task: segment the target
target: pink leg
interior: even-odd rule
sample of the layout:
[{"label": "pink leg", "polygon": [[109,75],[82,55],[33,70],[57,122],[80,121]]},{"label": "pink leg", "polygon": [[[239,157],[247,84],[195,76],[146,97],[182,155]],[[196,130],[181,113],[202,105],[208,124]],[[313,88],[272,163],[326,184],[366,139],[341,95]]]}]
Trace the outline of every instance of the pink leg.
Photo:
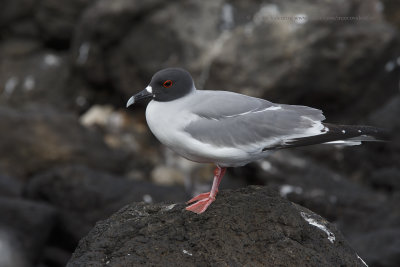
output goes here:
[{"label": "pink leg", "polygon": [[203,213],[214,200],[215,202],[216,193],[217,195],[219,185],[226,171],[226,168],[220,168],[218,165],[214,171],[214,178],[212,188],[210,192],[201,194],[193,198],[187,202],[188,204],[197,201],[197,202],[187,207],[186,206],[186,210],[194,212],[198,214]]}]

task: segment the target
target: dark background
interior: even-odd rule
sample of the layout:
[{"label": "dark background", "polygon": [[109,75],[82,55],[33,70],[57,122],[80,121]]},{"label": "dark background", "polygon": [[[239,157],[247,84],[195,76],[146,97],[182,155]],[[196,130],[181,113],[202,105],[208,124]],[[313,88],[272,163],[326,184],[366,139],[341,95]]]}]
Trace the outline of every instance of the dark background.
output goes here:
[{"label": "dark background", "polygon": [[78,241],[98,222],[132,201],[185,201],[193,194],[209,190],[213,166],[194,164],[183,159],[159,144],[147,127],[144,114],[145,103],[127,111],[124,106],[129,97],[146,86],[154,72],[165,67],[178,66],[188,69],[192,74],[198,89],[225,90],[234,91],[282,103],[308,105],[324,110],[328,122],[347,124],[365,124],[384,127],[392,131],[393,141],[386,143],[370,143],[355,147],[329,147],[324,145],[280,151],[263,161],[229,170],[221,185],[221,189],[257,184],[275,187],[283,196],[312,210],[336,224],[360,256],[371,266],[400,266],[400,118],[399,74],[400,70],[400,2],[393,0],[351,0],[241,1],[83,0],[1,0],[0,12],[0,266],[65,266]]}]

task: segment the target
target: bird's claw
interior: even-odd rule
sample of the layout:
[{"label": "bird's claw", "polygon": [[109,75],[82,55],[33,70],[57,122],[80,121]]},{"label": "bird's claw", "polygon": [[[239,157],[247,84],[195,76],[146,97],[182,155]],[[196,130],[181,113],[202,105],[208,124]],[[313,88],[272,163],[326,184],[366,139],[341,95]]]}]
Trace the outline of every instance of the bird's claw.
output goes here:
[{"label": "bird's claw", "polygon": [[209,194],[211,193],[203,193],[192,199],[187,202],[190,203],[199,199],[197,202],[187,207],[186,206],[186,210],[191,211],[195,213],[200,214],[204,212],[213,201],[215,201],[215,197],[209,197]]},{"label": "bird's claw", "polygon": [[[208,198],[209,198],[211,192],[208,192],[200,194],[186,202],[186,204],[189,204],[196,201],[202,200]],[[216,190],[216,194],[218,191],[219,190]]]}]

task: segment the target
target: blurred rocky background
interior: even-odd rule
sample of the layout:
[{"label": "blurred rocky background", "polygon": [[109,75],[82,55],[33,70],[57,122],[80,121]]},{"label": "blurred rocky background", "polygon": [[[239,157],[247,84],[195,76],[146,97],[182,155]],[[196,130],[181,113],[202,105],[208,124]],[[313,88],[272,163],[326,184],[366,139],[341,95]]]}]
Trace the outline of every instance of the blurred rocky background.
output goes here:
[{"label": "blurred rocky background", "polygon": [[294,1],[262,0],[169,1],[155,0],[1,0],[0,16],[0,266],[57,266],[64,266],[80,240],[98,220],[105,219],[128,203],[141,200],[148,203],[185,201],[192,195],[209,189],[213,167],[189,162],[163,147],[150,133],[145,121],[145,103],[127,111],[124,106],[128,98],[145,87],[154,72],[165,67],[176,66],[186,68],[192,73],[198,89],[230,90],[282,103],[309,105],[324,110],[328,122],[347,124],[366,124],[388,128],[394,135],[390,143],[371,143],[356,147],[329,147],[324,145],[281,151],[262,161],[240,168],[229,170],[220,189],[243,187],[250,184],[266,185],[276,189],[282,196],[311,210],[334,223],[358,254],[371,266],[400,266],[400,260],[400,74],[400,2],[393,0],[298,0]]}]

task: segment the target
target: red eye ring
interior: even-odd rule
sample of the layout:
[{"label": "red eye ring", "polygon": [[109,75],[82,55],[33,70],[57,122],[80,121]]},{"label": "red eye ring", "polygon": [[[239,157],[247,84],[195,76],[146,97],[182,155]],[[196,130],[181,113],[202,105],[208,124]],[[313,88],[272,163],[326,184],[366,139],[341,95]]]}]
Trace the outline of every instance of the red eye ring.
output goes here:
[{"label": "red eye ring", "polygon": [[173,84],[174,83],[170,80],[167,80],[163,83],[163,87],[168,88],[172,86]]}]

